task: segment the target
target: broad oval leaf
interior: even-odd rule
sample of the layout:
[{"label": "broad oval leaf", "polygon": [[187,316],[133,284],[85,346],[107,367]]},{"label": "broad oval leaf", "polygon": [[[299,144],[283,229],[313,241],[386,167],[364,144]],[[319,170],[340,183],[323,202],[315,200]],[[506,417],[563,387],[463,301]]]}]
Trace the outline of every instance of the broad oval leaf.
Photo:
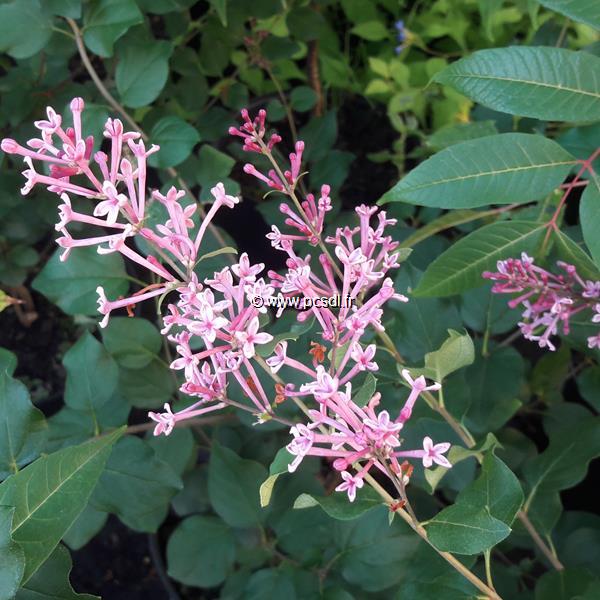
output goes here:
[{"label": "broad oval leaf", "polygon": [[6,373],[0,373],[0,432],[0,479],[4,479],[11,474],[17,472],[19,468],[36,458],[43,448],[46,438],[47,426],[43,413],[33,406],[26,387],[20,382],[12,378]]},{"label": "broad oval leaf", "polygon": [[169,58],[173,49],[170,42],[154,40],[151,44],[138,42],[130,42],[123,50],[116,69],[115,78],[116,85],[123,104],[129,107],[136,108],[148,105],[156,99],[167,81],[169,70]]},{"label": "broad oval leaf", "polygon": [[32,287],[44,295],[69,315],[81,314],[97,316],[97,296],[96,289],[99,285],[104,287],[108,299],[114,299],[126,294],[128,287],[127,275],[122,257],[117,253],[99,255],[93,247],[81,247],[74,250],[66,263],[59,260],[60,250],[56,251],[32,283]]},{"label": "broad oval leaf", "polygon": [[67,372],[64,401],[67,406],[79,410],[88,410],[94,412],[113,397],[118,381],[118,368],[115,362],[100,342],[87,331],[67,352],[62,360]]},{"label": "broad oval leaf", "polygon": [[157,122],[154,126],[151,133],[151,137],[154,142],[160,146],[160,151],[150,156],[148,161],[151,166],[161,168],[166,168],[175,166],[186,160],[191,153],[194,146],[200,139],[198,131],[188,123],[177,116],[170,115],[164,117]]},{"label": "broad oval leaf", "polygon": [[95,509],[116,514],[123,523],[135,531],[155,532],[166,517],[170,500],[183,486],[180,478],[169,464],[159,458],[151,446],[142,439],[132,436],[125,436],[116,446],[107,463],[106,468],[92,496],[91,505]]},{"label": "broad oval leaf", "polygon": [[532,253],[541,240],[545,229],[543,224],[527,221],[504,221],[493,223],[477,230],[454,244],[433,262],[426,271],[413,293],[416,296],[450,296],[485,283],[481,273],[495,268],[496,261],[518,255],[522,252]]},{"label": "broad oval leaf", "polygon": [[204,588],[213,587],[223,583],[235,560],[236,549],[235,538],[231,528],[218,518],[211,516],[192,516],[181,522],[170,537],[167,546],[167,552],[168,572],[170,577],[184,584]]},{"label": "broad oval leaf", "polygon": [[417,205],[452,209],[461,208],[470,208],[494,204],[520,203],[540,198],[551,192],[563,181],[575,163],[574,157],[553,141],[538,135],[518,133],[507,133],[472,140],[453,145],[434,155],[414,169],[383,196],[380,202],[399,201]]},{"label": "broad oval leaf", "polygon": [[492,109],[512,114],[546,120],[565,121],[591,121],[600,120],[600,58],[587,53],[549,47],[515,47],[481,50],[452,64],[434,76],[434,81],[451,86],[473,100]]},{"label": "broad oval leaf", "polygon": [[26,583],[33,574],[49,556],[80,513],[84,509],[101,474],[113,444],[122,434],[122,429],[103,437],[44,456],[9,478],[0,485],[0,505],[16,506],[12,526],[12,537],[23,549],[26,562],[22,583]]},{"label": "broad oval leaf", "polygon": [[87,47],[94,53],[104,57],[112,56],[115,41],[125,34],[130,27],[143,21],[143,16],[134,0],[92,0],[86,3],[86,9],[84,15],[84,40]]},{"label": "broad oval leaf", "polygon": [[216,513],[228,524],[234,527],[253,527],[264,521],[267,511],[261,508],[259,486],[267,477],[266,469],[260,464],[254,461],[241,458],[231,450],[213,442],[209,467],[208,487],[210,500]]},{"label": "broad oval leaf", "polygon": [[153,361],[161,347],[162,339],[158,330],[151,322],[145,319],[124,317],[113,317],[106,328],[102,330],[103,341],[106,348],[120,366],[131,369],[143,368]]},{"label": "broad oval leaf", "polygon": [[548,8],[565,15],[576,21],[582,22],[600,30],[600,3],[596,0],[539,0],[540,4]]}]

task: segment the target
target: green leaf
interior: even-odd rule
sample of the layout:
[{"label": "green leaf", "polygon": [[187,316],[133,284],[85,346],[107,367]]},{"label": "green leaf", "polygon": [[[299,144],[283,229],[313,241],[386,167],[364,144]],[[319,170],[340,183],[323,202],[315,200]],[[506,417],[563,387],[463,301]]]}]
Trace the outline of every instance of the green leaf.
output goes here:
[{"label": "green leaf", "polygon": [[437,218],[419,227],[419,229],[400,242],[400,248],[411,248],[433,236],[437,233],[459,225],[481,219],[496,213],[493,211],[478,211],[465,209],[463,210],[453,210],[444,214]]},{"label": "green leaf", "polygon": [[75,593],[69,582],[69,576],[72,566],[71,558],[68,550],[63,545],[58,545],[48,558],[22,589],[16,595],[15,600],[99,600],[97,596]]},{"label": "green leaf", "polygon": [[319,12],[308,7],[297,7],[290,11],[286,17],[286,23],[291,34],[302,41],[308,41],[318,39],[328,30],[327,22]]},{"label": "green leaf", "polygon": [[533,253],[543,236],[544,226],[534,222],[524,221],[503,221],[484,226],[456,242],[430,265],[412,294],[416,296],[450,296],[486,283],[481,274],[487,270],[494,270],[498,260],[516,256],[522,252]]},{"label": "green leaf", "polygon": [[230,527],[217,517],[209,516],[192,516],[182,521],[171,535],[167,545],[167,563],[169,576],[183,584],[198,587],[206,588],[218,586],[222,583],[232,568],[236,553],[234,536]]},{"label": "green leaf", "polygon": [[442,551],[469,555],[478,554],[494,546],[507,537],[511,531],[510,527],[501,521],[491,516],[486,508],[457,503],[444,509],[428,522],[426,527],[429,539],[434,546]]},{"label": "green leaf", "polygon": [[87,331],[65,354],[63,361],[67,374],[64,400],[67,405],[74,409],[95,411],[113,397],[118,381],[118,368],[115,362],[100,342]]},{"label": "green leaf", "polygon": [[9,376],[13,375],[17,365],[17,359],[16,355],[12,352],[4,348],[0,348],[0,373],[6,372]]},{"label": "green leaf", "polygon": [[567,121],[589,121],[600,120],[600,80],[596,75],[600,67],[600,59],[590,54],[552,47],[515,47],[481,50],[452,64],[434,76],[434,80],[452,87],[480,104],[501,112],[546,120]]},{"label": "green leaf", "polygon": [[84,510],[79,516],[63,537],[63,542],[67,544],[72,550],[78,550],[86,545],[104,526],[108,518],[108,514],[103,511],[99,511],[95,509],[88,504]]},{"label": "green leaf", "polygon": [[131,26],[141,23],[144,19],[135,1],[136,0],[91,0],[86,6],[84,17],[84,41],[88,48],[93,52],[103,57],[112,56],[115,41],[125,34]]},{"label": "green leaf", "polygon": [[13,515],[15,511],[14,507],[8,506],[0,506],[0,600],[13,600],[19,588],[25,567],[25,557],[23,551],[19,545],[13,541],[11,536]]},{"label": "green leaf", "polygon": [[575,159],[554,141],[537,135],[518,133],[507,133],[485,137],[453,145],[439,152],[415,168],[381,198],[380,203],[401,201],[410,204],[453,209],[470,208],[494,204],[522,203],[544,197],[562,183],[575,163]]},{"label": "green leaf", "polygon": [[12,2],[0,4],[0,52],[6,52],[14,58],[19,59],[29,58],[42,50],[48,42],[52,33],[52,20],[47,10],[39,0],[13,0]]},{"label": "green leaf", "polygon": [[338,520],[345,521],[353,520],[361,516],[365,513],[377,507],[382,506],[383,501],[379,495],[370,487],[365,486],[357,492],[356,498],[354,502],[349,502],[346,493],[336,492],[329,496],[321,497],[316,497],[305,493],[300,495],[295,501],[293,507],[295,509],[304,509],[319,506],[331,517]]},{"label": "green leaf", "polygon": [[295,111],[304,112],[311,110],[315,105],[317,101],[317,96],[315,91],[311,88],[307,86],[298,86],[293,89],[290,95],[290,102],[292,107]]},{"label": "green leaf", "polygon": [[241,458],[231,450],[213,442],[209,467],[209,496],[214,510],[227,524],[236,527],[253,527],[263,522],[266,516],[266,510],[261,509],[259,491],[260,483],[266,479],[267,474],[265,468],[257,462]]},{"label": "green leaf", "polygon": [[390,37],[389,31],[384,24],[378,21],[367,21],[354,26],[350,31],[355,35],[369,41],[379,41]]},{"label": "green leaf", "polygon": [[162,342],[161,335],[155,326],[148,320],[139,318],[119,317],[113,317],[106,328],[102,330],[103,343],[106,348],[120,366],[131,369],[143,368],[153,360],[160,350]]},{"label": "green leaf", "polygon": [[155,532],[166,516],[170,500],[182,486],[181,479],[167,463],[157,458],[153,449],[141,439],[133,436],[126,436],[116,445],[115,450],[108,460],[105,471],[102,475],[92,497],[91,504],[95,509],[116,514],[123,523],[136,531]]},{"label": "green leaf", "polygon": [[567,16],[576,21],[582,22],[600,30],[600,6],[596,0],[539,0],[540,4],[548,8]]},{"label": "green leaf", "polygon": [[591,177],[581,198],[580,207],[580,221],[583,234],[584,240],[594,260],[596,266],[600,268],[600,235],[598,234],[600,230],[600,176],[596,174]]},{"label": "green leaf", "polygon": [[150,156],[148,161],[151,166],[159,168],[166,168],[176,166],[185,160],[191,153],[194,145],[201,139],[196,129],[177,116],[167,116],[160,119],[154,126],[150,136],[153,142],[161,146],[160,151]]},{"label": "green leaf", "polygon": [[544,574],[538,581],[535,590],[535,600],[592,600],[597,597],[600,590],[600,584],[597,578],[585,568],[571,568],[565,570],[553,571]]},{"label": "green leaf", "polygon": [[287,450],[285,446],[278,451],[269,468],[269,475],[262,483],[259,488],[260,500],[260,504],[263,508],[269,505],[275,483],[280,475],[288,472],[288,465],[293,460],[293,456]]},{"label": "green leaf", "polygon": [[[600,272],[588,254],[574,241],[566,234],[559,230],[552,230],[552,239],[554,242],[553,252],[563,261],[576,266],[579,275],[585,279],[594,280],[600,280]],[[600,201],[600,194],[598,198]]]},{"label": "green leaf", "polygon": [[359,389],[356,392],[352,398],[352,401],[358,406],[365,406],[372,398],[376,391],[377,384],[377,380],[371,372],[367,373],[363,383]]},{"label": "green leaf", "polygon": [[529,485],[530,490],[527,498],[526,507],[530,505],[536,495],[542,497],[546,494],[572,487],[584,478],[587,471],[588,462],[600,454],[600,420],[597,416],[573,427],[561,430],[560,434],[552,438],[548,447],[543,453],[526,463],[523,469],[525,479]]},{"label": "green leaf", "polygon": [[473,122],[447,125],[436,131],[427,138],[427,144],[437,151],[441,150],[457,143],[479,138],[499,134],[493,121],[477,121]]},{"label": "green leaf", "polygon": [[245,600],[263,600],[266,598],[293,600],[297,598],[292,580],[287,573],[280,569],[270,568],[257,571],[251,575],[241,597]]},{"label": "green leaf", "polygon": [[579,391],[582,397],[598,412],[600,412],[600,366],[592,366],[587,368],[578,376],[576,380]]},{"label": "green leaf", "polygon": [[27,389],[23,384],[9,376],[7,372],[1,372],[0,377],[0,432],[0,479],[4,479],[13,473],[17,472],[19,468],[35,459],[43,448],[47,433],[47,425],[43,413],[32,405]]},{"label": "green leaf", "polygon": [[223,27],[227,27],[227,8],[228,0],[210,0],[210,3],[216,12]]},{"label": "green leaf", "polygon": [[459,369],[473,363],[475,357],[473,343],[468,333],[461,334],[451,329],[448,330],[449,337],[441,346],[438,350],[425,354],[425,365],[423,369],[410,369],[411,374],[415,376],[422,374],[435,381],[441,383],[446,376]]},{"label": "green leaf", "polygon": [[170,400],[176,388],[173,373],[165,363],[156,356],[147,365],[141,368],[130,369],[122,367],[119,370],[119,389],[124,398],[133,406],[139,408],[158,408]]},{"label": "green leaf", "polygon": [[490,451],[486,455],[483,461],[480,476],[459,494],[455,504],[439,512],[426,526],[430,541],[440,550],[461,554],[477,554],[491,548],[510,534],[510,527],[523,501],[523,493],[518,479],[503,462]]},{"label": "green leaf", "polygon": [[468,403],[465,419],[469,428],[476,433],[483,433],[496,430],[503,426],[520,406],[518,396],[521,388],[525,383],[525,364],[520,354],[513,347],[493,348],[489,356],[484,356],[478,352],[474,363],[465,369],[462,374],[464,379],[456,386],[451,389],[446,388],[444,393],[450,406],[454,405],[458,395],[463,403]]},{"label": "green leaf", "polygon": [[172,52],[173,48],[171,43],[163,40],[154,40],[150,43],[139,41],[129,41],[125,47],[119,51],[119,61],[116,68],[115,81],[122,103],[126,106],[136,108],[148,105],[156,99],[162,90],[168,78],[169,66],[169,58]]},{"label": "green leaf", "polygon": [[44,0],[45,6],[50,13],[55,15],[73,18],[74,19],[80,18],[81,14],[81,0]]},{"label": "green leaf", "polygon": [[123,259],[117,252],[106,255],[99,255],[93,247],[82,247],[74,250],[66,262],[61,262],[59,258],[61,251],[56,251],[32,283],[32,288],[41,293],[68,314],[72,315],[81,314],[92,316],[98,316],[97,309],[97,297],[96,288],[101,285],[109,299],[114,299],[126,294],[128,287],[127,275],[125,271]]},{"label": "green leaf", "polygon": [[113,444],[122,434],[123,430],[119,430],[81,445],[67,448],[41,458],[7,479],[0,486],[0,505],[16,506],[12,527],[12,538],[20,545],[24,552],[26,563],[22,584],[26,583],[52,552],[79,514],[83,511],[103,469]]},{"label": "green leaf", "polygon": [[523,492],[518,479],[502,460],[498,458],[490,451],[486,455],[483,461],[479,478],[467,488],[460,493],[457,502],[470,504],[475,507],[485,507],[493,517],[509,525],[513,523],[517,513],[520,509],[524,498]]},{"label": "green leaf", "polygon": [[196,179],[203,189],[202,191],[201,200],[210,200],[212,197],[210,190],[216,183],[228,177],[236,161],[230,156],[218,150],[207,144],[203,144],[198,154],[199,166],[195,174]]}]

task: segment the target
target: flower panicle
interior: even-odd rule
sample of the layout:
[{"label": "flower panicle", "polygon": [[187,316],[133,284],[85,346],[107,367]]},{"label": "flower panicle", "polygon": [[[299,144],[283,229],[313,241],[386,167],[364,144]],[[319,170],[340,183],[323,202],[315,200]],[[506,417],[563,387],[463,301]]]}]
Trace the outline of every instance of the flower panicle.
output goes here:
[{"label": "flower panicle", "polygon": [[[103,137],[107,152],[100,150],[94,153],[94,136],[83,137],[82,118],[86,102],[81,98],[74,98],[70,104],[72,127],[64,127],[64,118],[51,107],[47,108],[47,118],[34,122],[40,136],[28,140],[25,147],[9,137],[2,140],[1,147],[8,154],[22,156],[27,167],[23,172],[26,182],[21,191],[25,195],[39,185],[60,196],[61,202],[58,208],[59,219],[54,228],[61,234],[56,241],[62,251],[60,259],[65,262],[74,248],[92,246],[101,254],[117,252],[159,278],[161,286],[152,285],[128,298],[109,301],[100,287],[98,291],[99,312],[103,315],[101,326],[106,327],[112,309],[130,308],[141,301],[168,293],[180,283],[187,280],[194,268],[205,231],[221,206],[233,207],[239,200],[227,194],[222,183],[217,183],[211,190],[214,200],[211,208],[198,227],[193,220],[197,207],[196,203],[182,203],[186,193],[171,186],[164,194],[156,190],[149,194],[147,188],[148,157],[160,150],[154,143],[147,148],[140,132],[126,132],[120,119],[109,117],[104,126]],[[151,226],[147,207],[153,202],[162,203],[168,216],[165,222]],[[96,229],[96,233],[80,238],[72,237],[69,226],[74,222]],[[77,211],[72,204],[72,196],[88,199],[95,203],[91,214]],[[152,248],[152,253],[146,254],[130,242],[141,239]],[[45,171],[36,169],[35,162],[47,167]]]},{"label": "flower panicle", "polygon": [[[534,259],[523,252],[520,258],[509,258],[497,262],[497,272],[484,272],[481,276],[494,282],[491,292],[502,294],[518,294],[508,302],[509,308],[523,307],[522,320],[518,325],[525,339],[536,341],[541,348],[548,348],[551,352],[556,349],[552,337],[561,333],[568,335],[570,331],[570,323],[573,316],[585,310],[593,310],[592,323],[600,323],[600,281],[585,280],[579,275],[575,266],[562,261],[555,263],[561,271],[553,273],[535,264]],[[600,333],[587,339],[588,348],[600,347]]]}]

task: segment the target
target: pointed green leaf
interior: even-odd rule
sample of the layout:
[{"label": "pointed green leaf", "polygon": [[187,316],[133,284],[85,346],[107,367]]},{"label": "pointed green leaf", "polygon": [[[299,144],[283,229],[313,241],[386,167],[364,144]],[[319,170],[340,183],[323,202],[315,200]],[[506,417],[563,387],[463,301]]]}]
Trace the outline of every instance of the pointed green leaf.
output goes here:
[{"label": "pointed green leaf", "polygon": [[[554,244],[553,252],[562,260],[577,267],[578,274],[585,279],[592,280],[600,280],[600,272],[588,254],[573,240],[566,234],[559,230],[554,230],[552,237]],[[597,233],[595,237],[599,237]]]},{"label": "pointed green leaf", "polygon": [[490,515],[489,511],[482,507],[476,507],[457,503],[443,510],[427,523],[426,527],[429,539],[438,550],[461,554],[471,555],[480,553],[496,545],[510,534],[511,528],[503,522]]},{"label": "pointed green leaf", "polygon": [[438,549],[460,554],[477,554],[489,549],[510,535],[510,527],[523,501],[523,493],[517,478],[502,461],[489,452],[483,460],[479,478],[460,493],[454,505],[444,509],[428,522],[426,527],[430,540]]},{"label": "pointed green leaf", "polygon": [[349,502],[346,493],[334,492],[332,495],[323,497],[315,497],[309,494],[303,493],[294,501],[293,509],[302,509],[320,506],[328,515],[337,520],[346,521],[355,519],[374,508],[382,506],[383,502],[380,496],[368,485],[357,491],[355,502]]},{"label": "pointed green leaf", "polygon": [[484,284],[482,273],[487,270],[494,270],[497,261],[510,257],[519,256],[521,252],[532,253],[541,241],[545,230],[542,224],[526,221],[503,221],[484,226],[456,242],[429,266],[413,293],[417,296],[450,296]]},{"label": "pointed green leaf", "polygon": [[588,53],[550,47],[515,47],[481,50],[452,64],[434,76],[434,81],[451,86],[473,100],[495,110],[521,116],[557,121],[600,121],[600,79],[597,75],[600,69],[600,59]]},{"label": "pointed green leaf", "polygon": [[44,445],[47,433],[47,425],[43,413],[32,405],[27,388],[20,382],[11,378],[6,372],[0,373],[0,433],[0,475],[0,479],[4,479],[24,465],[32,461],[38,456]]},{"label": "pointed green leaf", "polygon": [[548,8],[567,16],[576,21],[582,22],[600,30],[600,3],[596,0],[539,0],[540,4]]},{"label": "pointed green leaf", "polygon": [[23,583],[27,582],[32,575],[49,556],[80,513],[85,507],[103,469],[114,443],[122,434],[123,429],[80,445],[67,448],[41,458],[7,479],[0,486],[0,504],[16,507],[12,528],[13,539],[23,548],[26,561]]},{"label": "pointed green leaf", "polygon": [[575,159],[556,142],[538,135],[518,133],[506,133],[481,138],[453,145],[441,151],[419,165],[382,197],[380,203],[397,201],[424,206],[457,209],[471,208],[493,204],[521,203],[544,197],[561,184],[575,163]]},{"label": "pointed green leaf", "polygon": [[60,544],[22,589],[21,587],[14,600],[100,600],[97,596],[76,593],[72,588],[69,581],[69,576],[72,566],[71,558],[68,550]]}]

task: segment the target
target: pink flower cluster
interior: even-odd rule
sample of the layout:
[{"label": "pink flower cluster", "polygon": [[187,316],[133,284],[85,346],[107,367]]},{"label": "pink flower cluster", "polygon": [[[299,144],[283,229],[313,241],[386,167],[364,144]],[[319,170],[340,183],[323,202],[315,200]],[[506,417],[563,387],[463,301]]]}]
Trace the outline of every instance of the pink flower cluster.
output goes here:
[{"label": "pink flower cluster", "polygon": [[[523,253],[520,259],[511,258],[497,262],[497,272],[484,272],[483,277],[496,282],[492,288],[492,292],[497,293],[520,294],[508,303],[511,308],[523,307],[523,319],[519,324],[520,330],[526,339],[538,342],[539,346],[554,351],[555,347],[550,338],[562,331],[565,335],[569,334],[571,317],[583,311],[591,309],[595,312],[591,319],[592,323],[600,323],[600,281],[583,280],[574,266],[561,261],[556,262],[562,273],[554,274],[534,264],[534,259]],[[600,334],[588,337],[587,343],[590,348],[600,347]]]},{"label": "pink flower cluster", "polygon": [[[178,356],[170,366],[184,375],[181,391],[195,400],[186,408],[175,413],[167,403],[162,413],[148,413],[156,423],[154,435],[170,435],[177,422],[233,405],[256,414],[259,423],[274,417],[276,405],[288,399],[315,402],[308,412],[310,422],[293,424],[288,450],[294,457],[288,469],[294,471],[306,455],[326,457],[341,474],[342,482],[336,489],[354,500],[371,468],[406,486],[412,469],[398,459],[420,458],[426,468],[436,464],[449,468],[448,443],[435,444],[426,436],[421,450],[403,450],[400,433],[411,415],[415,402],[424,391],[437,391],[440,384],[428,385],[422,376],[414,379],[406,369],[402,374],[411,389],[408,398],[394,420],[386,410],[377,410],[381,397],[379,392],[360,404],[353,399],[356,378],[378,370],[375,344],[363,341],[370,330],[383,332],[383,308],[390,301],[408,301],[395,288],[389,273],[400,266],[398,245],[386,231],[397,222],[375,207],[358,206],[356,227],[338,227],[332,235],[324,237],[325,217],[331,209],[330,186],[322,185],[318,199],[312,193],[299,198],[299,181],[302,175],[303,141],[296,142],[287,170],[280,168],[271,151],[282,140],[276,133],[267,138],[265,110],[252,120],[244,109],[242,125],[229,131],[244,140],[244,150],[264,155],[273,166],[265,175],[249,163],[243,169],[292,201],[280,205],[290,232],[282,232],[274,226],[268,236],[273,247],[287,254],[285,273],[265,272],[264,264],[252,264],[245,252],[238,262],[201,281],[194,272],[204,234],[221,206],[233,207],[239,200],[227,194],[221,182],[211,189],[215,202],[199,225],[194,221],[196,203],[182,204],[185,193],[173,187],[164,193],[146,190],[147,157],[159,148],[153,144],[148,150],[138,132],[125,132],[119,119],[108,119],[104,131],[107,152],[93,152],[94,140],[81,134],[82,99],[71,101],[73,128],[62,128],[62,117],[49,107],[47,120],[35,122],[41,133],[24,147],[11,139],[1,141],[4,152],[23,156],[26,163],[24,195],[38,183],[61,196],[58,244],[63,248],[62,261],[76,247],[95,246],[100,254],[117,252],[147,270],[158,280],[126,298],[111,300],[98,288],[102,328],[107,324],[111,312],[151,298],[172,294],[161,332],[174,344]],[[260,318],[276,294],[306,299],[339,296],[352,300],[337,308],[310,301],[297,315],[299,322],[314,317],[322,338],[312,344],[310,364],[288,356],[288,343],[281,340],[265,363],[256,359],[257,348],[274,340],[270,334],[261,331]],[[258,363],[276,378],[290,368],[302,374],[307,381],[298,387],[278,382],[274,402],[270,401],[255,370]],[[163,205],[169,218],[152,228],[147,221],[147,207],[152,201]],[[100,228],[98,235],[74,239],[67,228],[73,221]],[[228,398],[227,388],[234,381],[253,405],[247,407]],[[70,197],[78,196],[95,203],[91,215],[73,209]],[[301,242],[320,249],[317,260],[301,253]],[[153,250],[147,254],[130,244],[137,236]],[[33,160],[49,166],[46,173],[35,171]]]},{"label": "pink flower cluster", "polygon": [[[306,455],[326,457],[341,474],[343,482],[335,489],[347,492],[350,501],[354,501],[357,489],[363,487],[365,475],[373,468],[387,476],[409,480],[398,458],[421,458],[425,467],[431,467],[434,462],[447,468],[452,466],[443,455],[450,447],[449,443],[434,444],[430,438],[425,438],[422,450],[401,450],[400,432],[411,415],[414,404],[424,390],[439,390],[439,384],[427,385],[423,376],[413,380],[407,370],[403,374],[410,386],[411,392],[403,408],[393,420],[386,410],[377,411],[381,396],[376,392],[363,407],[353,400],[353,382],[358,375],[379,370],[375,361],[376,345],[361,343],[369,329],[384,331],[382,320],[384,305],[391,300],[406,302],[407,298],[396,292],[388,272],[399,267],[398,245],[385,231],[397,223],[377,208],[363,205],[357,208],[358,226],[337,228],[334,235],[323,237],[325,214],[331,209],[330,186],[322,186],[319,201],[310,193],[303,200],[298,196],[303,142],[296,142],[294,153],[289,154],[290,168],[283,171],[273,158],[272,149],[282,139],[276,134],[271,135],[267,143],[264,110],[253,120],[242,110],[243,124],[239,129],[231,128],[230,133],[244,138],[244,150],[264,154],[274,167],[265,175],[249,163],[243,169],[291,199],[294,208],[284,202],[279,206],[287,225],[296,231],[292,234],[284,233],[274,226],[268,235],[273,247],[287,254],[287,270],[283,275],[270,270],[271,285],[284,295],[312,299],[325,296],[340,296],[353,300],[336,311],[310,302],[310,308],[298,313],[298,320],[303,321],[313,316],[318,324],[324,346],[314,343],[312,367],[288,356],[287,341],[278,342],[272,357],[266,360],[274,374],[287,367],[308,376],[309,381],[296,389],[290,384],[280,387],[279,396],[314,400],[318,408],[309,410],[310,423],[293,425],[291,432],[293,439],[286,449],[295,457],[287,469],[294,471]],[[296,245],[303,241],[322,249],[316,262],[309,255],[302,256]],[[328,370],[321,364],[326,354],[331,357]]]}]

